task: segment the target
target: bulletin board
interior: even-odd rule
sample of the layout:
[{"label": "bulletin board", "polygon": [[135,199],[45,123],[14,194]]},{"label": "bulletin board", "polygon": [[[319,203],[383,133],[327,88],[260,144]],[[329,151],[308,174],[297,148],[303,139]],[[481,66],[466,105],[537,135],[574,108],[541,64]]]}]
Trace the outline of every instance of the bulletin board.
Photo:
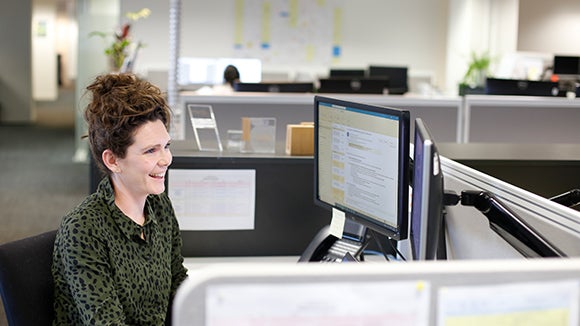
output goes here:
[{"label": "bulletin board", "polygon": [[263,63],[289,64],[296,63],[305,64],[327,65],[340,59],[342,48],[343,0],[235,0],[234,4],[234,51],[236,57],[249,57],[261,59]]}]

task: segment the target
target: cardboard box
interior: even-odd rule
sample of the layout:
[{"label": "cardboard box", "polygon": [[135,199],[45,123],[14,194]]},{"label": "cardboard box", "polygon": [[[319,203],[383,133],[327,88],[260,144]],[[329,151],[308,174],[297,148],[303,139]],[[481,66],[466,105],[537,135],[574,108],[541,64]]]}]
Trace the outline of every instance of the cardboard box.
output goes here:
[{"label": "cardboard box", "polygon": [[314,127],[313,123],[309,123],[305,122],[300,124],[293,124],[287,125],[286,142],[286,155],[306,156],[310,156],[314,154]]}]

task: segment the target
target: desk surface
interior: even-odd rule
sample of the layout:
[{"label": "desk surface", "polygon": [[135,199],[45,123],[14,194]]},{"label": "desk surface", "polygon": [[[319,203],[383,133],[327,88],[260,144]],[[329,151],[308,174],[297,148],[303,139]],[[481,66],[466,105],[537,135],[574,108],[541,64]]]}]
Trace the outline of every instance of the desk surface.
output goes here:
[{"label": "desk surface", "polygon": [[298,256],[265,256],[253,257],[248,256],[244,257],[184,257],[184,263],[185,267],[189,270],[195,269],[210,265],[220,264],[243,263],[241,264],[254,263],[297,263],[299,258]]},{"label": "desk surface", "polygon": [[[556,162],[569,161],[580,161],[580,144],[539,144],[521,143],[517,144],[503,143],[438,143],[437,145],[441,155],[453,160],[504,161],[552,161]],[[280,153],[272,154],[258,154],[223,152],[201,152],[194,149],[193,141],[175,141],[171,143],[174,156],[227,158],[276,158],[301,159],[305,160],[312,159],[312,156],[292,156]]]}]

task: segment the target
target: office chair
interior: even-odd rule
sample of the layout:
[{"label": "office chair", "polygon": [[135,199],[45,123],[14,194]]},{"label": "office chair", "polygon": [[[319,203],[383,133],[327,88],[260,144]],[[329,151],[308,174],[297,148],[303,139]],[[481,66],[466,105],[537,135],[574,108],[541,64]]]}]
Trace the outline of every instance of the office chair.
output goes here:
[{"label": "office chair", "polygon": [[53,291],[54,285],[51,272],[53,247],[56,235],[56,229],[45,233],[0,245],[0,291],[9,326],[46,325],[51,325],[54,316],[53,307]]}]

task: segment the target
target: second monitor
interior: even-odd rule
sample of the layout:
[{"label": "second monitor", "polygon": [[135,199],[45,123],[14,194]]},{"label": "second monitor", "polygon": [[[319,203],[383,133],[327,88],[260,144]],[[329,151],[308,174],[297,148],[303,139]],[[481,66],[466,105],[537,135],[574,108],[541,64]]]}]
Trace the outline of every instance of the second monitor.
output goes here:
[{"label": "second monitor", "polygon": [[440,234],[443,229],[444,189],[444,180],[440,165],[439,154],[434,140],[427,126],[422,119],[418,118],[415,121],[413,173],[410,226],[410,232],[409,236],[412,256],[413,260],[429,260],[436,259],[439,246],[444,244]]}]

